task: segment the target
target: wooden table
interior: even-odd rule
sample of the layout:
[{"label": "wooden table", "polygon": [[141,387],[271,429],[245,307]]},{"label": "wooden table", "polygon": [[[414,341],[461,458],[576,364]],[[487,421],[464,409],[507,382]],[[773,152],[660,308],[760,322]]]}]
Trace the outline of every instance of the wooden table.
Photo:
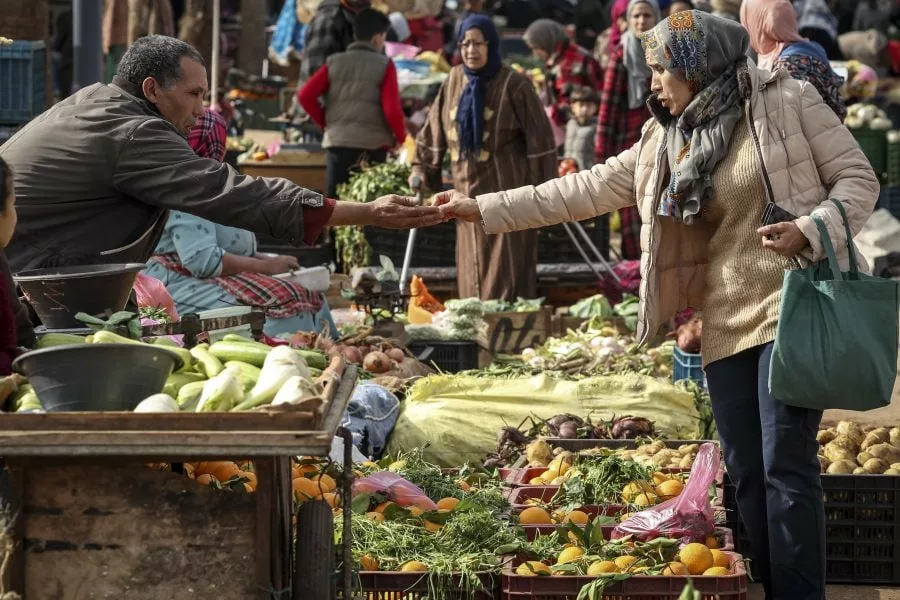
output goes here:
[{"label": "wooden table", "polygon": [[239,163],[238,170],[243,174],[258,177],[279,177],[284,178],[302,187],[321,193],[325,193],[327,186],[327,173],[324,153],[321,153],[321,160],[299,163],[285,162],[271,159],[260,161],[246,161]]},{"label": "wooden table", "polygon": [[[16,591],[28,599],[139,598],[149,600],[216,598],[220,600],[291,599],[293,572],[293,506],[290,456],[327,454],[357,380],[357,367],[349,366],[326,386],[323,408],[311,411],[220,413],[61,413],[0,415],[0,453],[7,468],[0,488],[8,537],[5,546],[13,549],[5,572],[0,573],[1,589]],[[176,472],[153,470],[146,463],[175,463],[189,459],[253,459],[258,482],[256,492],[250,494],[212,489]]]}]

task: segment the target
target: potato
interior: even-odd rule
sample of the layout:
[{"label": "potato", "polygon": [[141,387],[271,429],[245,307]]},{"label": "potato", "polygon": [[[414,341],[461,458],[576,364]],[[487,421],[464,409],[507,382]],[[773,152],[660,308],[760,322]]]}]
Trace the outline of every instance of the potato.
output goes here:
[{"label": "potato", "polygon": [[817,435],[817,440],[820,445],[824,445],[832,441],[837,437],[837,433],[832,429],[828,428],[830,429],[820,430]]},{"label": "potato", "polygon": [[862,465],[863,469],[870,474],[881,474],[889,468],[889,464],[883,460],[876,458],[872,458]]},{"label": "potato", "polygon": [[826,457],[819,455],[817,458],[819,459],[820,467],[820,471],[822,472],[826,472],[831,463]]},{"label": "potato", "polygon": [[867,452],[863,451],[857,455],[856,460],[857,464],[863,465],[869,460],[876,457]]},{"label": "potato", "polygon": [[835,428],[835,429],[839,436],[844,435],[851,439],[856,445],[861,444],[865,436],[862,429],[858,423],[851,421],[840,421]]},{"label": "potato", "polygon": [[883,473],[885,475],[895,476],[900,475],[900,469],[890,468]]},{"label": "potato", "polygon": [[863,474],[867,474],[866,470],[862,467],[857,467],[853,470],[852,474],[857,475]]},{"label": "potato", "polygon": [[900,427],[893,427],[889,432],[889,443],[895,446],[900,447]]},{"label": "potato", "polygon": [[852,474],[854,470],[858,467],[852,460],[839,460],[832,463],[827,469],[827,473],[832,474]]},{"label": "potato", "polygon": [[900,462],[896,462],[898,463],[892,463],[890,466],[890,468],[896,469],[900,470]]},{"label": "potato", "polygon": [[878,444],[868,448],[867,452],[875,457],[883,460],[890,464],[897,462],[900,462],[900,448],[887,444]]},{"label": "potato", "polygon": [[887,429],[883,428],[880,428],[867,434],[860,446],[861,450],[865,451],[865,450],[874,445],[889,442],[889,433]]},{"label": "potato", "polygon": [[678,465],[679,468],[684,469],[688,469],[692,467],[695,459],[695,455],[687,455],[682,457]]},{"label": "potato", "polygon": [[856,458],[856,454],[850,450],[839,445],[838,446],[834,440],[824,446],[824,456],[834,463],[843,460],[847,460],[852,461]]},{"label": "potato", "polygon": [[838,435],[835,439],[828,443],[829,445],[840,446],[850,451],[854,454],[856,454],[860,451],[859,447],[862,441],[861,437],[858,441],[846,435]]},{"label": "potato", "polygon": [[662,441],[657,441],[652,443],[645,446],[647,454],[651,454],[652,455],[657,453],[665,449],[666,449],[665,443]]},{"label": "potato", "polygon": [[678,453],[682,456],[691,455],[691,454],[695,455],[699,450],[699,444],[686,444],[678,447]]}]

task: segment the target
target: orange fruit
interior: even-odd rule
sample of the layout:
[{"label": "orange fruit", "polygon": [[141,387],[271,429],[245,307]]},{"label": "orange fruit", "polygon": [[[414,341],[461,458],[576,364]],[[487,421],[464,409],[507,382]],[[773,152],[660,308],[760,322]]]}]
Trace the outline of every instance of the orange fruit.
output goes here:
[{"label": "orange fruit", "polygon": [[691,575],[700,575],[714,566],[714,558],[710,549],[703,544],[697,543],[691,543],[682,548],[679,553],[679,561],[686,566]]},{"label": "orange fruit", "polygon": [[373,511],[378,513],[383,514],[384,512],[389,506],[396,505],[394,502],[390,501],[386,501],[378,505]]},{"label": "orange fruit", "polygon": [[444,525],[432,522],[426,520],[423,525],[427,532],[435,533],[441,530]]},{"label": "orange fruit", "polygon": [[407,509],[411,516],[416,517],[417,517],[421,516],[424,512],[422,509],[417,506],[412,505],[414,506],[409,506]]},{"label": "orange fruit", "polygon": [[322,495],[322,499],[327,502],[329,506],[334,509],[340,508],[340,498],[336,493],[328,492]]},{"label": "orange fruit", "polygon": [[294,465],[292,468],[292,479],[298,477],[310,475],[314,475],[318,473],[318,469],[315,465],[309,464],[304,464],[302,465]]},{"label": "orange fruit", "polygon": [[365,554],[360,559],[360,566],[363,571],[379,571],[379,563],[375,558],[368,554]]},{"label": "orange fruit", "polygon": [[336,489],[336,483],[334,479],[330,476],[326,474],[322,474],[315,480],[321,489],[321,493],[334,492]]},{"label": "orange fruit", "polygon": [[470,491],[471,487],[471,485],[465,481],[464,480],[460,480],[456,482],[458,486],[462,491]]},{"label": "orange fruit", "polygon": [[637,558],[633,556],[627,555],[623,555],[625,556],[620,556],[614,559],[614,564],[618,567],[621,572],[628,572],[632,565],[637,562]]},{"label": "orange fruit", "polygon": [[453,510],[460,501],[456,498],[450,497],[446,497],[439,500],[436,505],[437,505],[438,510]]},{"label": "orange fruit", "polygon": [[710,568],[703,572],[702,576],[727,576],[731,574],[728,568],[717,566],[715,566]]},{"label": "orange fruit", "polygon": [[233,477],[240,474],[240,470],[234,462],[228,461],[219,461],[217,462],[208,462],[207,464],[206,473],[210,474],[220,481],[224,482],[227,481]]},{"label": "orange fruit", "polygon": [[372,511],[366,513],[366,517],[373,521],[378,522],[384,522],[385,519],[382,513]]},{"label": "orange fruit", "polygon": [[519,523],[525,525],[547,525],[552,524],[552,519],[549,513],[545,509],[535,506],[524,509],[519,516]]},{"label": "orange fruit", "polygon": [[255,490],[257,486],[257,478],[254,472],[243,471],[239,473],[239,476],[248,480],[246,483],[251,489]]},{"label": "orange fruit", "polygon": [[590,517],[585,512],[578,510],[573,510],[564,516],[563,523],[567,523],[571,522],[580,525],[586,525],[590,521]]},{"label": "orange fruit", "polygon": [[516,574],[520,576],[536,576],[540,574],[546,575],[550,575],[551,571],[549,567],[543,563],[538,561],[525,561],[516,568]]},{"label": "orange fruit", "polygon": [[721,567],[726,569],[730,569],[731,563],[728,555],[721,551],[717,549],[711,549],[710,551],[713,557],[713,566],[717,567]]},{"label": "orange fruit", "polygon": [[203,485],[211,485],[215,479],[209,474],[203,474],[198,476],[195,480],[199,483]]},{"label": "orange fruit", "polygon": [[718,549],[719,547],[718,539],[714,536],[711,536],[706,539],[705,544],[708,548],[713,549]]},{"label": "orange fruit", "polygon": [[299,477],[292,480],[292,487],[295,499],[301,502],[305,502],[306,500],[319,497],[320,493],[318,485],[312,480],[305,477]]},{"label": "orange fruit", "polygon": [[665,576],[678,576],[689,575],[689,572],[686,566],[679,562],[670,562],[664,569],[661,574]]},{"label": "orange fruit", "polygon": [[401,566],[400,571],[409,572],[423,572],[428,570],[428,566],[419,561],[412,560],[405,563]]}]

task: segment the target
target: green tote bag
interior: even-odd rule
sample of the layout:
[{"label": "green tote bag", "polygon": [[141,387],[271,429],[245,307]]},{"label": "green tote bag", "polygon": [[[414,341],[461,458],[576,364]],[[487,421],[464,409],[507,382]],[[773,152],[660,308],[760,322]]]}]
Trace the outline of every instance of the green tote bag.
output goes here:
[{"label": "green tote bag", "polygon": [[840,202],[832,200],[841,212],[847,234],[850,272],[841,272],[830,237],[822,221],[813,216],[828,258],[805,268],[787,271],[784,278],[779,318],[770,367],[769,386],[773,398],[787,405],[816,409],[870,410],[890,404],[897,373],[898,345],[898,314],[900,310],[900,282],[870,276],[859,272],[854,248],[845,210]]}]

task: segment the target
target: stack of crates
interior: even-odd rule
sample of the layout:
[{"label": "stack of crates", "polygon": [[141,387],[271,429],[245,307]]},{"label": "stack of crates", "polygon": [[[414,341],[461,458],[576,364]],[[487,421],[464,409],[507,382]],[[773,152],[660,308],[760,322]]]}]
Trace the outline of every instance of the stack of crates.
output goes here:
[{"label": "stack of crates", "polygon": [[0,45],[0,142],[3,142],[4,130],[8,134],[45,110],[48,104],[47,81],[47,50],[43,41],[24,41],[18,40],[6,45]]}]

